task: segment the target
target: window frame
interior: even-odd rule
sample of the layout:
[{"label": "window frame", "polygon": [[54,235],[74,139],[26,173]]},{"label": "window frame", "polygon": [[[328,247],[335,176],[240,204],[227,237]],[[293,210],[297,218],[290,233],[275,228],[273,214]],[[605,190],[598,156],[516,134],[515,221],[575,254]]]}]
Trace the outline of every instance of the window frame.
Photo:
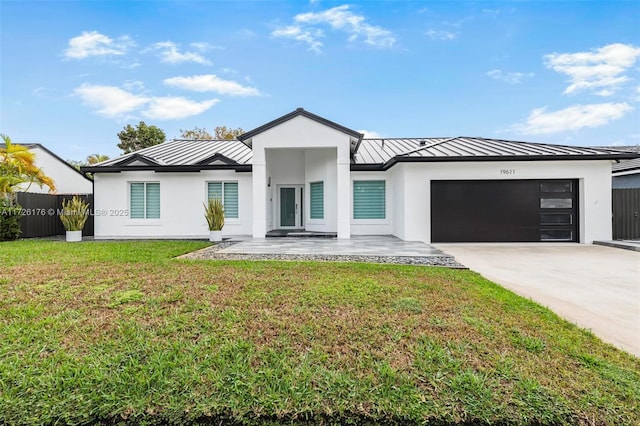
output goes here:
[{"label": "window frame", "polygon": [[205,204],[209,199],[209,184],[215,183],[216,184],[221,184],[222,189],[221,196],[221,200],[224,208],[225,204],[225,188],[226,184],[235,184],[237,189],[237,193],[236,206],[237,216],[233,217],[228,217],[225,208],[225,221],[232,222],[240,220],[240,186],[238,180],[207,180],[205,183]]},{"label": "window frame", "polygon": [[[162,217],[161,192],[161,186],[160,181],[137,181],[128,181],[128,203],[129,213],[128,218],[132,221],[139,221],[145,223],[151,223],[159,221]],[[133,217],[132,198],[132,188],[134,184],[143,184],[143,217]],[[150,184],[158,184],[158,217],[147,217],[148,213],[148,200],[147,185]]]},{"label": "window frame", "polygon": [[[365,179],[359,178],[361,179],[352,179],[351,190],[352,210],[350,219],[356,223],[365,224],[365,223],[378,224],[389,223],[389,207],[388,202],[387,179],[381,178],[373,178]],[[384,185],[382,205],[384,209],[384,217],[380,218],[356,218],[356,185],[361,182],[380,182]]]},{"label": "window frame", "polygon": [[[326,193],[324,189],[324,180],[318,180],[316,181],[310,181],[309,184],[309,210],[308,208],[309,214],[308,221],[318,221],[315,223],[322,223],[325,219],[325,204],[326,206],[325,197]],[[315,184],[322,184],[322,217],[313,217],[313,199],[312,186]]]}]

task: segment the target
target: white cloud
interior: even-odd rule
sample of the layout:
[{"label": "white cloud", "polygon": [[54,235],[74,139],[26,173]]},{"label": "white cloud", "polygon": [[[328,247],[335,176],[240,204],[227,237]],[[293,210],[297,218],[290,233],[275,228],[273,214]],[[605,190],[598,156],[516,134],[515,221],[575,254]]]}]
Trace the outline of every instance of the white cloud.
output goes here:
[{"label": "white cloud", "polygon": [[425,32],[426,35],[433,40],[445,40],[443,41],[453,40],[457,38],[458,34],[453,32],[442,30],[435,30],[431,29]]},{"label": "white cloud", "polygon": [[496,80],[503,81],[509,84],[517,84],[521,82],[524,78],[528,77],[532,77],[536,74],[529,72],[530,73],[512,72],[506,72],[499,69],[495,69],[486,73],[486,75]]},{"label": "white cloud", "polygon": [[223,49],[222,47],[213,45],[209,43],[205,42],[193,42],[189,44],[189,45],[199,51],[204,52],[212,50],[219,50]]},{"label": "white cloud", "polygon": [[320,54],[323,43],[317,39],[323,36],[322,30],[312,29],[304,29],[298,25],[290,25],[282,28],[278,28],[270,34],[275,37],[287,38],[306,43],[309,47],[309,50]]},{"label": "white cloud", "polygon": [[319,12],[311,12],[299,14],[294,17],[294,25],[278,28],[272,32],[272,36],[277,37],[289,38],[307,43],[312,51],[319,52],[323,44],[318,39],[324,33],[313,26],[327,26],[332,29],[347,33],[349,42],[361,40],[366,44],[378,48],[390,48],[395,44],[396,40],[391,31],[368,23],[365,16],[356,14],[349,10],[350,5],[342,5]]},{"label": "white cloud", "polygon": [[169,86],[178,87],[187,90],[202,92],[214,92],[222,95],[237,96],[254,96],[261,95],[257,88],[244,86],[235,81],[222,79],[212,74],[206,75],[198,75],[187,77],[181,76],[165,79],[164,83]]},{"label": "white cloud", "polygon": [[148,108],[142,111],[143,116],[153,119],[164,120],[184,118],[200,114],[219,102],[219,99],[214,99],[197,102],[181,97],[156,97],[151,99]]},{"label": "white cloud", "polygon": [[609,96],[614,93],[619,86],[630,79],[624,74],[629,68],[631,68],[640,56],[640,48],[634,46],[617,43],[604,46],[589,52],[565,53],[554,53],[545,55],[545,65],[549,68],[569,76],[570,85],[565,89],[564,94],[571,94],[587,90],[598,90],[594,93],[601,96]]},{"label": "white cloud", "polygon": [[[208,109],[219,101],[215,99],[198,102],[181,97],[155,97],[137,94],[119,87],[85,83],[75,89],[73,93],[81,98],[83,103],[95,109],[97,114],[109,118],[123,118],[140,111],[145,117],[164,120],[182,118],[200,114]],[[134,89],[141,89],[140,82],[128,82],[124,86]]]},{"label": "white cloud", "polygon": [[84,31],[81,35],[70,39],[68,48],[63,52],[66,59],[84,59],[93,56],[109,56],[116,55],[120,56],[126,54],[127,50],[136,44],[126,35],[115,40],[107,36],[96,31]]},{"label": "white cloud", "polygon": [[382,138],[383,136],[377,132],[376,131],[372,131],[363,129],[362,130],[358,130],[358,132],[364,134],[364,138],[371,139]]},{"label": "white cloud", "polygon": [[95,85],[85,83],[74,89],[74,93],[80,97],[83,103],[96,109],[97,114],[107,117],[115,118],[116,117],[121,117],[138,109],[142,106],[149,102],[150,98],[142,95],[137,95],[115,86]]},{"label": "white cloud", "polygon": [[[189,51],[181,52],[179,50],[179,45],[171,41],[156,42],[149,50],[156,51],[162,62],[174,64],[188,62],[198,63],[204,65],[209,65],[212,63],[199,53]],[[201,51],[204,45],[201,45],[196,49]]]},{"label": "white cloud", "polygon": [[519,133],[530,134],[546,134],[577,130],[590,127],[599,127],[622,117],[634,108],[626,103],[602,103],[600,104],[576,105],[552,112],[547,112],[545,108],[534,109],[524,123],[515,124],[511,129]]}]

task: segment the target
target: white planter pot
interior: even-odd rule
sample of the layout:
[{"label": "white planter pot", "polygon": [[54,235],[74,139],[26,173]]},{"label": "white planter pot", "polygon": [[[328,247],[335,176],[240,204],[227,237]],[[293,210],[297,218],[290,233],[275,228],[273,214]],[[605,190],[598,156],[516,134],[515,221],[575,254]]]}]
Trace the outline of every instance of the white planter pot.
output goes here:
[{"label": "white planter pot", "polygon": [[78,242],[82,241],[82,232],[81,230],[79,231],[66,231],[66,241],[69,242]]},{"label": "white planter pot", "polygon": [[218,242],[222,241],[222,231],[220,230],[216,231],[210,231],[209,241],[214,242]]}]

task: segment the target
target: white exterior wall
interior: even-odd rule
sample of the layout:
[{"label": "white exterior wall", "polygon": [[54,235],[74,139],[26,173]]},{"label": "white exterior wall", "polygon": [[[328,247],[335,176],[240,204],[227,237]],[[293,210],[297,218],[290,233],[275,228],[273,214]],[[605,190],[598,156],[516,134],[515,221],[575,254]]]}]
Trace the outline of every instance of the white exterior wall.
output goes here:
[{"label": "white exterior wall", "polygon": [[406,200],[405,193],[405,186],[404,169],[396,166],[389,170],[390,179],[392,183],[392,192],[394,201],[391,207],[391,213],[393,218],[392,225],[392,233],[399,238],[404,240],[406,239],[405,228],[405,216],[404,212]]},{"label": "white exterior wall", "polygon": [[[93,185],[91,181],[83,177],[80,173],[76,171],[69,165],[37,146],[35,146],[29,149],[35,154],[35,163],[45,174],[53,179],[56,187],[55,193],[60,194],[89,194],[93,193]],[[33,183],[26,192],[37,193],[49,193],[49,188],[45,186],[41,187]]]},{"label": "white exterior wall", "polygon": [[353,208],[353,181],[374,180],[385,180],[385,219],[355,219],[351,215],[351,231],[352,235],[395,235],[393,223],[395,219],[395,215],[398,211],[398,200],[395,199],[395,193],[396,187],[394,183],[397,176],[389,172],[351,172],[350,187],[350,204]]},{"label": "white exterior wall", "polygon": [[[306,230],[320,232],[337,232],[338,227],[337,220],[337,172],[336,149],[330,148],[325,148],[321,149],[309,149],[305,150],[305,216]],[[310,182],[315,182],[318,181],[324,181],[324,219],[310,219]]]},{"label": "white exterior wall", "polygon": [[[611,214],[611,163],[608,159],[594,161],[536,161],[520,162],[408,163],[397,164],[392,168],[399,168],[404,179],[405,185],[398,185],[404,196],[403,217],[395,226],[397,236],[407,240],[431,242],[430,217],[431,213],[430,192],[431,180],[505,180],[528,179],[578,179],[579,183],[578,205],[580,242],[589,244],[596,240],[608,240],[612,239]],[[404,225],[404,235],[398,232]],[[508,170],[510,174],[503,173]]]},{"label": "white exterior wall", "polygon": [[[209,233],[204,214],[203,204],[207,199],[207,181],[238,182],[238,219],[227,218],[222,232],[223,236],[251,234],[252,218],[252,173],[237,173],[232,170],[208,170],[197,173],[156,173],[148,171],[95,174],[95,239],[112,238],[207,238]],[[160,182],[160,219],[130,219],[128,215],[129,205],[129,182]]]},{"label": "white exterior wall", "polygon": [[[275,211],[267,202],[269,192],[267,186],[269,173],[275,169],[269,164],[272,156],[267,157],[266,150],[279,149],[302,149],[311,151],[315,148],[326,148],[335,150],[336,177],[335,204],[336,216],[336,231],[339,238],[350,238],[350,217],[351,211],[349,182],[350,150],[350,136],[332,128],[302,116],[298,116],[277,126],[260,133],[252,138],[253,162],[253,204],[254,208],[253,225],[253,238],[264,238],[268,227],[268,210]],[[325,190],[329,195],[329,199],[334,196],[325,186]],[[325,212],[329,210],[332,206],[325,204]],[[272,177],[271,195],[274,190]],[[274,196],[272,203],[278,202]],[[307,184],[303,179],[302,184]]]}]

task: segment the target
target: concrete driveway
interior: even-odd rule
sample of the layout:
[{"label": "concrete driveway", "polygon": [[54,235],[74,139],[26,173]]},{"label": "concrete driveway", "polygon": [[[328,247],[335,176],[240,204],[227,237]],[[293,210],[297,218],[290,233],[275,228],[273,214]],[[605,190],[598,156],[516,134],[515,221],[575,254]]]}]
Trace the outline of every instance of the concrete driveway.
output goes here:
[{"label": "concrete driveway", "polygon": [[566,319],[590,330],[601,339],[640,357],[640,252],[602,246],[570,244],[435,244],[437,248],[454,256],[456,260],[487,278],[521,295],[548,307]]}]

